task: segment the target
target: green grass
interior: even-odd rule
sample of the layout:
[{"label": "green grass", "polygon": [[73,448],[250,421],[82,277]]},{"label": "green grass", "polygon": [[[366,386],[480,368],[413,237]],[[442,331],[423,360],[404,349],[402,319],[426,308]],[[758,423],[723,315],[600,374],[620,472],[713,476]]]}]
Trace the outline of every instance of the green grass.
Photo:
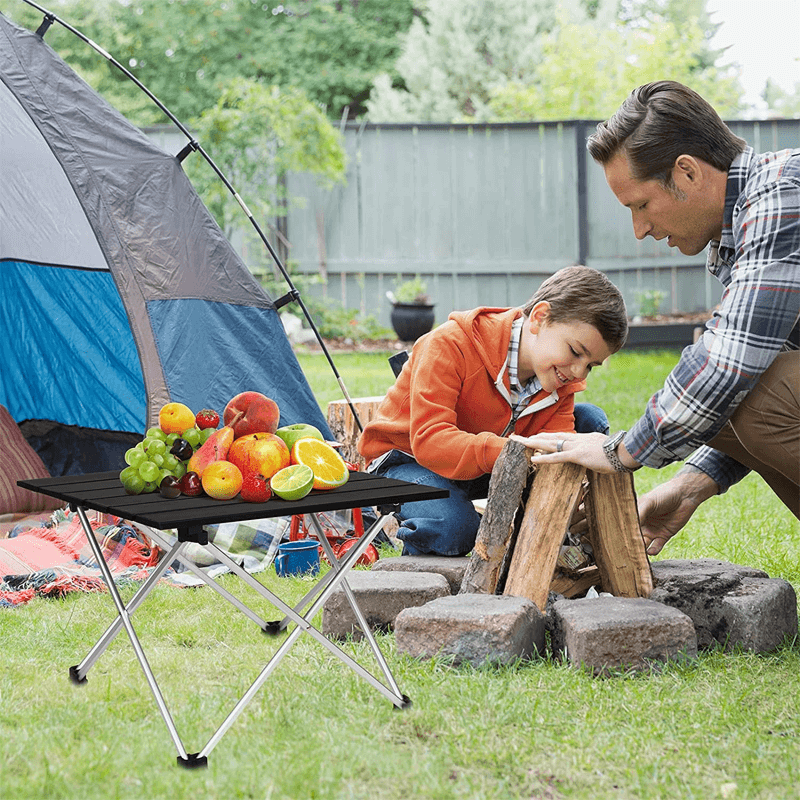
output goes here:
[{"label": "green grass", "polygon": [[[451,668],[439,660],[416,662],[396,653],[392,635],[378,637],[400,688],[413,699],[413,707],[401,712],[308,637],[303,635],[211,754],[208,770],[186,771],[175,767],[175,750],[124,633],[118,637],[79,688],[68,682],[67,667],[79,662],[115,615],[109,595],[83,595],[60,601],[37,600],[17,610],[0,612],[3,667],[0,677],[0,798],[21,798],[251,798],[277,800],[301,798],[472,798],[551,798],[793,798],[800,779],[800,647],[795,641],[768,655],[710,652],[687,664],[671,664],[656,672],[599,679],[545,659],[503,668]],[[189,753],[200,750],[284,638],[271,639],[209,591],[158,587],[133,619]],[[662,557],[714,557],[759,567],[800,587],[800,527],[758,478],[751,476],[725,495],[707,502]],[[620,355],[592,374],[585,398],[604,405],[615,428],[628,426],[675,361],[675,354]],[[381,394],[393,380],[385,355],[336,355],[337,365],[352,397]],[[322,356],[301,354],[300,361],[323,407],[341,395]],[[271,569],[259,578],[293,603],[310,587],[304,579],[278,579]],[[280,615],[236,579],[226,575],[221,582],[269,620]],[[669,471],[644,470],[635,475],[639,492],[659,483]],[[379,675],[366,645],[350,642],[344,648]]]}]

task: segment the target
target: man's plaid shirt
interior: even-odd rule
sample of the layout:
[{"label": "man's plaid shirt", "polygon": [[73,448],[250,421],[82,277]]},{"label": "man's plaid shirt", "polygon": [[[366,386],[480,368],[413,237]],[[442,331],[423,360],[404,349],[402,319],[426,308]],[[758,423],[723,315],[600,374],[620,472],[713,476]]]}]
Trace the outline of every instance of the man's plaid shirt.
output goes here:
[{"label": "man's plaid shirt", "polygon": [[748,469],[727,456],[703,444],[715,436],[781,350],[800,348],[800,149],[757,155],[749,146],[733,162],[728,173],[724,218],[721,240],[710,244],[707,267],[725,286],[723,297],[698,343],[686,349],[661,390],[650,399],[645,413],[625,437],[625,447],[636,460],[655,469],[682,458],[713,478],[723,492],[747,474]]}]

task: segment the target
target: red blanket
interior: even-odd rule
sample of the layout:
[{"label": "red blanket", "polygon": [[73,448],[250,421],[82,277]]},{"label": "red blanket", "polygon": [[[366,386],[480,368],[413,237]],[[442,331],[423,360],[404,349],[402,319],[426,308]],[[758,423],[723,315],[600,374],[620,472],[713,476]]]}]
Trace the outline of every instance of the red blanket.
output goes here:
[{"label": "red blanket", "polygon": [[[77,515],[56,510],[47,526],[25,530],[12,538],[0,540],[0,607],[16,606],[27,602],[36,596],[52,597],[61,596],[74,591],[105,591],[105,584]],[[158,560],[162,552],[141,532],[115,519],[115,524],[92,523],[94,533],[117,584],[141,582]]]}]

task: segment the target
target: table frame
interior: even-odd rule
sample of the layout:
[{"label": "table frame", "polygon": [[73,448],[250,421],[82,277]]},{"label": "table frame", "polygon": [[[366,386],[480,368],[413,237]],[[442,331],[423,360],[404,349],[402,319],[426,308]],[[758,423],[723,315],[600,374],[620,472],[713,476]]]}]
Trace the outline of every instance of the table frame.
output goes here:
[{"label": "table frame", "polygon": [[[447,497],[447,490],[353,472],[346,486],[324,492],[313,492],[301,501],[288,502],[275,499],[260,504],[185,497],[172,500],[156,495],[126,496],[116,471],[79,476],[18,481],[22,487],[64,500],[76,512],[115,606],[118,615],[80,663],[69,668],[70,679],[79,685],[85,682],[92,666],[124,628],[178,754],[176,763],[187,768],[206,766],[209,755],[303,632],[308,634],[400,709],[408,707],[412,701],[401,692],[345,577],[402,502]],[[130,619],[176,559],[268,634],[278,635],[293,622],[295,626],[202,749],[190,754],[186,749]],[[294,607],[290,606],[209,541],[202,525],[281,516],[307,514],[332,567]],[[139,523],[166,554],[128,603],[124,603],[89,522],[87,508]],[[341,586],[383,675],[380,681],[309,622],[333,592]],[[285,616],[280,620],[267,621],[217,583],[181,553],[188,542],[200,544]],[[376,505],[380,516],[340,561],[336,559],[317,516],[320,512]],[[176,529],[178,539],[171,547],[163,530]]]}]

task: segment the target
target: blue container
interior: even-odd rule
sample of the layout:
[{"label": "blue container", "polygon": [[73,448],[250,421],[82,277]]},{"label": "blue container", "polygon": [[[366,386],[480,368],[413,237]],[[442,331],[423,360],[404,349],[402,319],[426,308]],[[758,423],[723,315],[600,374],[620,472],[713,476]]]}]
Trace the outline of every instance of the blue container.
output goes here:
[{"label": "blue container", "polygon": [[319,572],[320,566],[318,543],[316,539],[305,539],[286,542],[279,545],[275,563],[276,572],[278,576],[283,577],[306,574],[315,575]]}]

